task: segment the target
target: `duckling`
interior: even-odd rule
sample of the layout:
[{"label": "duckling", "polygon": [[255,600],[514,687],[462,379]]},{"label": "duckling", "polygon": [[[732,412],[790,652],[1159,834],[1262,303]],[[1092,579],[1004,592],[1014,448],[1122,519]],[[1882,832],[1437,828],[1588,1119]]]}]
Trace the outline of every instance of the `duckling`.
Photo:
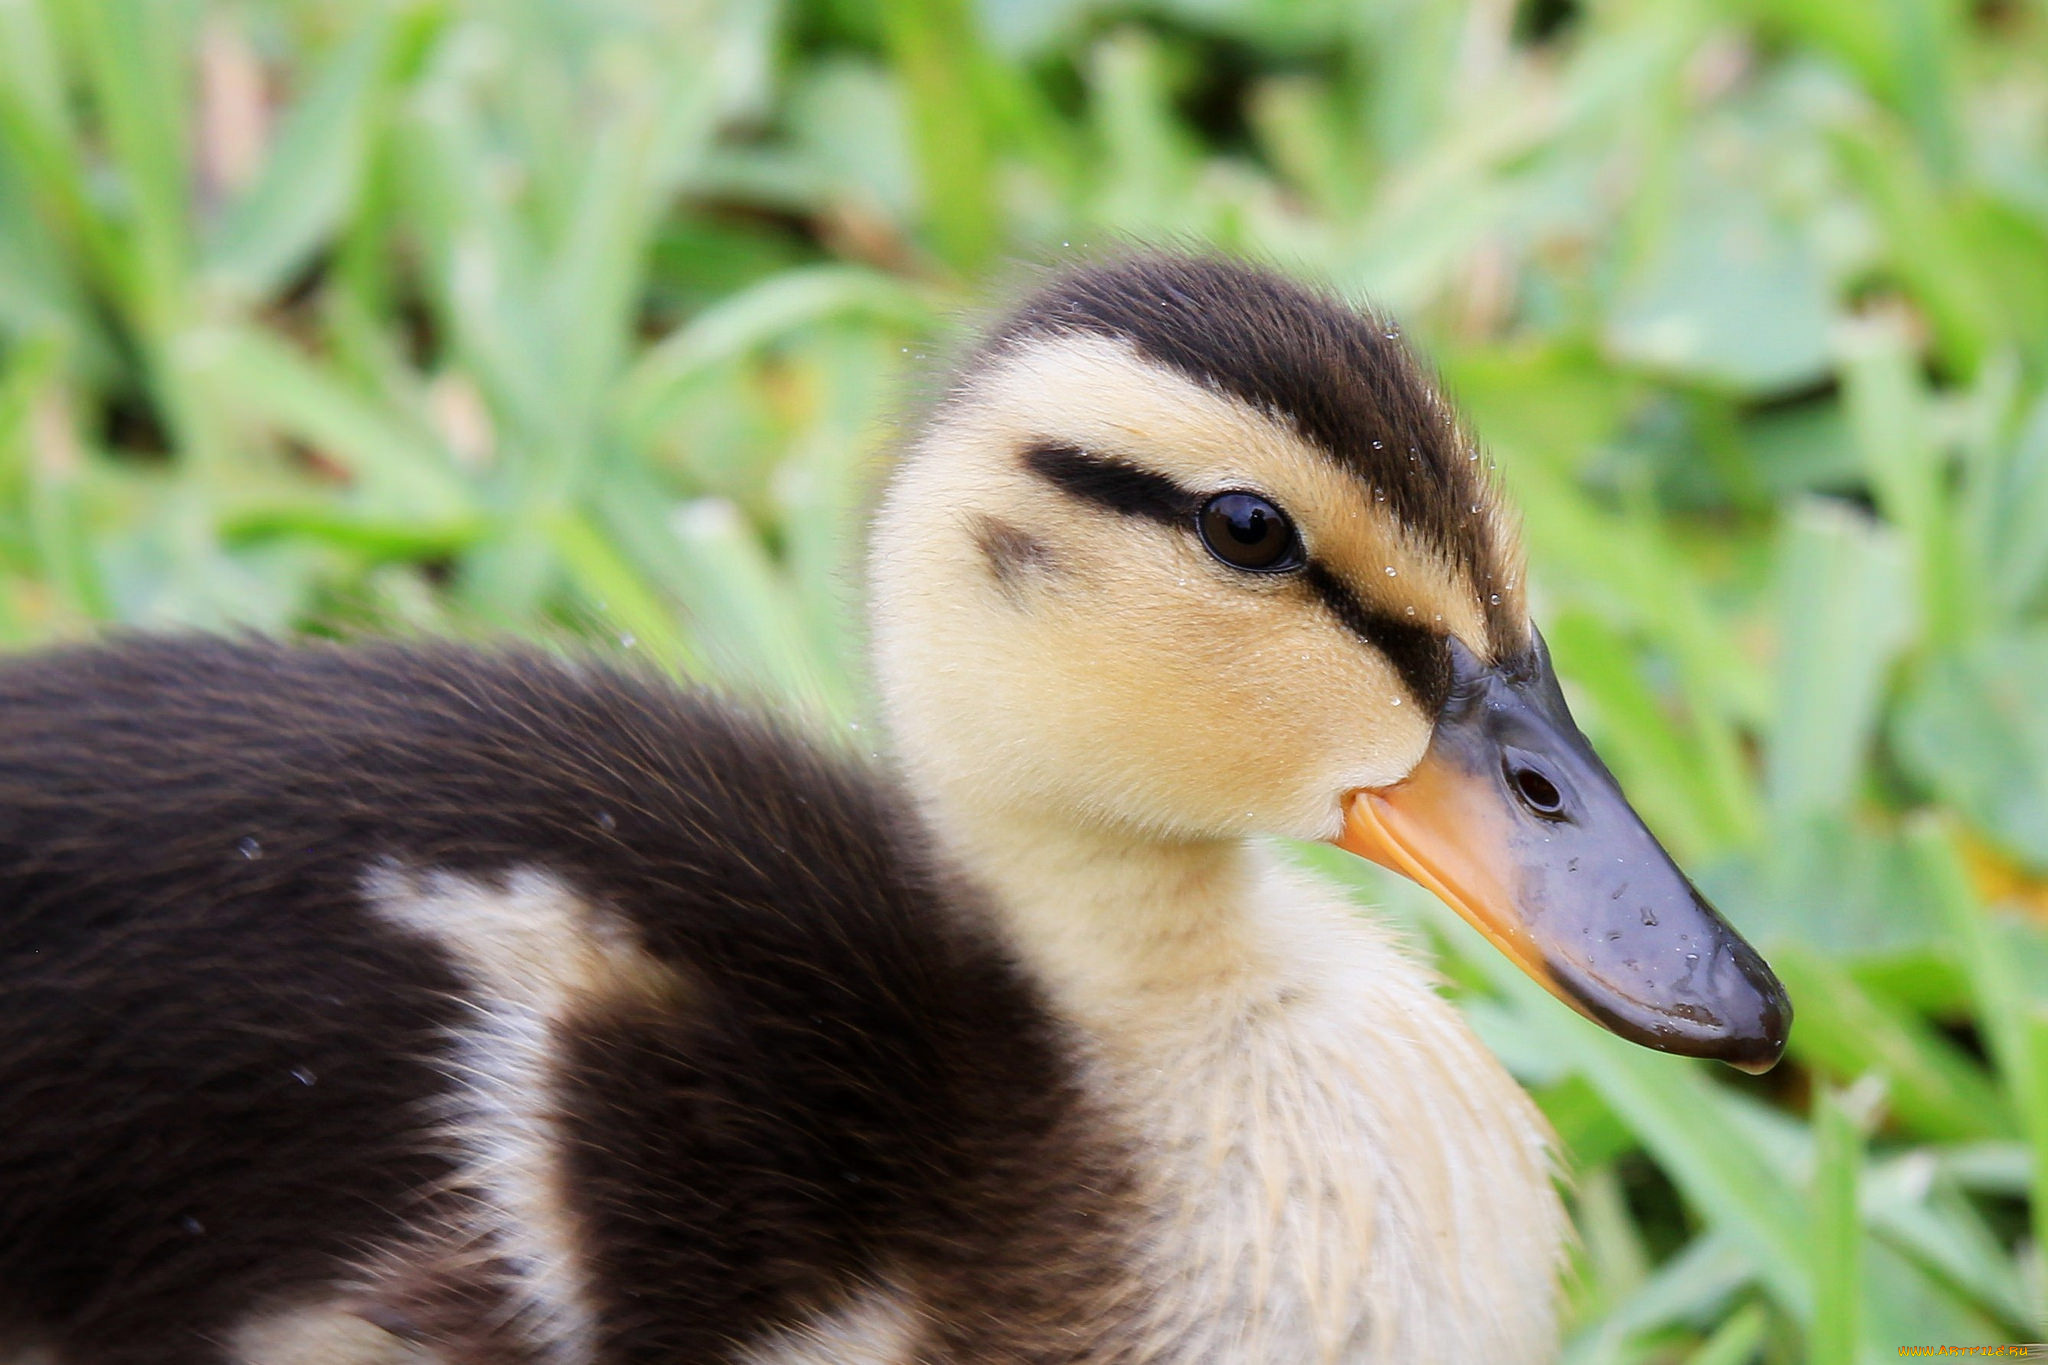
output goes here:
[{"label": "duckling", "polygon": [[1515,527],[1470,438],[1387,323],[1259,268],[1222,259],[1144,253],[1061,272],[989,332],[908,444],[871,525],[872,665],[893,754],[869,763],[725,701],[605,665],[512,648],[141,638],[14,659],[0,676],[0,1346],[63,1365],[519,1365],[1534,1360],[1552,1351],[1563,1217],[1546,1125],[1391,933],[1281,855],[1272,839],[1329,840],[1427,884],[1548,988],[1605,1027],[1653,1047],[1762,1069],[1783,1050],[1791,1010],[1774,977],[1657,847],[1573,723],[1528,610]]}]

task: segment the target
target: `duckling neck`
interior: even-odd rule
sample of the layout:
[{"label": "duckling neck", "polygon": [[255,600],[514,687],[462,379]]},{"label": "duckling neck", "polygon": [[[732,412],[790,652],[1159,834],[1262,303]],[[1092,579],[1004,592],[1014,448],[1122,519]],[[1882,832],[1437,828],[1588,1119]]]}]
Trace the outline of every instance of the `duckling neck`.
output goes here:
[{"label": "duckling neck", "polygon": [[958,811],[935,812],[940,841],[993,892],[998,928],[1077,1038],[1080,1077],[1093,1109],[1130,1137],[1129,1167],[1142,1209],[1131,1259],[1148,1288],[1142,1356],[1158,1360],[1544,1359],[1553,1336],[1551,1293],[1564,1219],[1548,1178],[1545,1128],[1531,1105],[1385,931],[1260,843],[1241,840],[1170,841],[1020,819],[962,820]]},{"label": "duckling neck", "polygon": [[1271,856],[1243,839],[1171,839],[1006,815],[1000,819],[971,820],[949,811],[935,820],[942,843],[993,892],[1000,931],[1070,1022],[1101,1038],[1182,1014],[1225,1015],[1279,989],[1280,968],[1271,941],[1275,927],[1259,893]]}]

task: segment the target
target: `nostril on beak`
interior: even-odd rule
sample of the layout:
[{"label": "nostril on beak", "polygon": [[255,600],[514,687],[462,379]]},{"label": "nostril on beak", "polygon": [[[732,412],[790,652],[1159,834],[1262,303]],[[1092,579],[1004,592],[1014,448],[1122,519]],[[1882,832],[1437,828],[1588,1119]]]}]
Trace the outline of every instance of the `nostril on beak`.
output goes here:
[{"label": "nostril on beak", "polygon": [[1563,809],[1563,797],[1555,783],[1543,773],[1530,766],[1517,765],[1510,768],[1508,775],[1510,785],[1524,805],[1535,814],[1550,817],[1561,814]]}]

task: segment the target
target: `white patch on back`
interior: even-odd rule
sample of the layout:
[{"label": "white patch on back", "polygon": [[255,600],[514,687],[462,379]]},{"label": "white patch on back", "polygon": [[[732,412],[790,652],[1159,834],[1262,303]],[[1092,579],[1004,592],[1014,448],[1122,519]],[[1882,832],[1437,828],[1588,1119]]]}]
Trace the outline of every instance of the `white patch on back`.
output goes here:
[{"label": "white patch on back", "polygon": [[231,1365],[438,1365],[443,1358],[427,1349],[398,1339],[340,1305],[320,1305],[266,1313],[240,1326],[226,1347]]},{"label": "white patch on back", "polygon": [[779,1331],[764,1341],[750,1346],[737,1358],[736,1365],[904,1365],[911,1360],[920,1326],[912,1297],[898,1286],[884,1285],[859,1290],[851,1302]]},{"label": "white patch on back", "polygon": [[60,1358],[44,1347],[12,1345],[0,1341],[0,1365],[65,1365]]},{"label": "white patch on back", "polygon": [[415,871],[386,864],[365,877],[364,894],[379,916],[445,949],[472,989],[463,1002],[470,1016],[454,1030],[454,1067],[444,1129],[463,1167],[455,1183],[472,1202],[463,1225],[451,1230],[455,1256],[497,1267],[506,1330],[538,1365],[582,1365],[595,1357],[596,1331],[579,1224],[566,1184],[557,1100],[559,1033],[567,1021],[616,1001],[680,996],[684,983],[637,945],[627,924],[543,871],[519,868],[493,884],[441,871]]}]

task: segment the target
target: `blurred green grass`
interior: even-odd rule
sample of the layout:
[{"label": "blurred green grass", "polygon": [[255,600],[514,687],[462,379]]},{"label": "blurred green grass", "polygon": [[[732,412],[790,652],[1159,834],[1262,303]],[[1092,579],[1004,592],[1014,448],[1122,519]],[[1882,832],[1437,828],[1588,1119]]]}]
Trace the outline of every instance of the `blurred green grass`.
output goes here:
[{"label": "blurred green grass", "polygon": [[863,716],[853,561],[863,499],[903,398],[1013,263],[1136,237],[1249,250],[1387,305],[1438,360],[1526,511],[1537,606],[1583,722],[1653,824],[1786,975],[1800,1008],[1792,1064],[1761,1080],[1634,1051],[1569,1015],[1424,897],[1316,849],[1303,852],[1417,928],[1485,1036],[1538,1094],[1570,1148],[1580,1233],[1566,1350],[1571,1362],[1866,1361],[1902,1346],[2048,1337],[2048,427],[2048,5],[2039,0],[1318,0],[891,0],[413,0],[0,0],[0,641],[19,648],[116,624],[586,636],[792,702],[837,727]]}]

